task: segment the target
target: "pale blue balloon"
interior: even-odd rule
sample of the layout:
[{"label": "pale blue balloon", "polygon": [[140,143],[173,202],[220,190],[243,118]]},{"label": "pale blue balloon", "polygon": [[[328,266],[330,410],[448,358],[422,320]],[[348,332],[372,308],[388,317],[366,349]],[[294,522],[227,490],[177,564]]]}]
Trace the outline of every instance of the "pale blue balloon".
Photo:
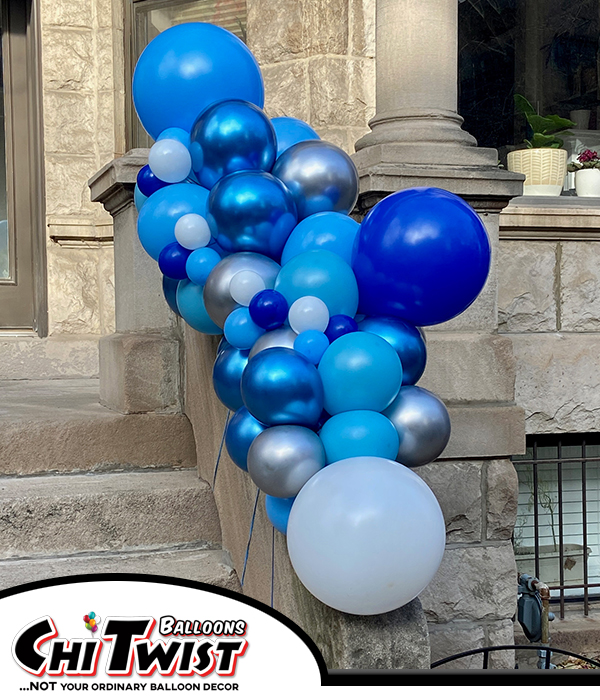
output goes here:
[{"label": "pale blue balloon", "polygon": [[138,185],[137,186],[137,182],[134,189],[134,203],[138,212],[140,211],[144,203],[147,201],[148,197],[141,192]]},{"label": "pale blue balloon", "polygon": [[157,141],[165,139],[172,139],[177,140],[183,144],[189,149],[190,145],[190,133],[182,128],[176,127],[172,127],[166,129],[161,132],[157,139]]},{"label": "pale blue balloon", "polygon": [[368,410],[354,410],[341,413],[331,417],[324,425],[319,434],[325,448],[328,464],[351,457],[368,456],[382,457],[388,459],[395,459],[398,452],[399,442],[398,432],[390,420],[380,413]]},{"label": "pale blue balloon", "polygon": [[219,263],[222,258],[217,251],[207,247],[202,247],[191,252],[186,262],[186,273],[188,277],[193,283],[204,286],[212,269]]},{"label": "pale blue balloon", "polygon": [[274,118],[271,120],[277,139],[277,158],[288,148],[297,143],[308,140],[320,140],[319,136],[315,130],[302,120],[291,117],[284,116]]},{"label": "pale blue balloon", "polygon": [[287,241],[281,256],[281,265],[285,264],[295,256],[306,251],[324,249],[337,254],[351,266],[353,262],[353,252],[360,225],[349,216],[336,212],[319,212],[304,219],[294,228]]},{"label": "pale blue balloon", "polygon": [[326,250],[316,250],[299,254],[282,267],[278,275],[274,289],[284,295],[289,305],[301,297],[306,296],[314,296],[322,300],[327,306],[331,316],[342,314],[352,317],[356,314],[358,303],[358,288],[354,274],[350,266],[338,255]]},{"label": "pale blue balloon", "polygon": [[224,325],[224,335],[228,342],[234,347],[242,349],[250,349],[265,331],[253,322],[248,307],[239,307],[231,312],[227,318]]},{"label": "pale blue balloon", "polygon": [[218,335],[222,334],[222,330],[211,320],[206,311],[203,298],[203,288],[187,280],[182,280],[178,285],[176,297],[177,306],[183,319],[189,326],[202,333],[213,335]]}]

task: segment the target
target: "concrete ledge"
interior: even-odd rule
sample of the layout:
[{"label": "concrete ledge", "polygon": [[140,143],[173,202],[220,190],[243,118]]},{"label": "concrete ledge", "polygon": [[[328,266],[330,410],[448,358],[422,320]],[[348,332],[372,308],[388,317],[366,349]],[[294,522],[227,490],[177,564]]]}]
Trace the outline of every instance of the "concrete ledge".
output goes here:
[{"label": "concrete ledge", "polygon": [[74,336],[61,335],[42,338],[35,336],[0,336],[0,380],[40,380],[70,378],[86,378],[97,377],[99,372],[98,349],[99,336],[94,335]]}]

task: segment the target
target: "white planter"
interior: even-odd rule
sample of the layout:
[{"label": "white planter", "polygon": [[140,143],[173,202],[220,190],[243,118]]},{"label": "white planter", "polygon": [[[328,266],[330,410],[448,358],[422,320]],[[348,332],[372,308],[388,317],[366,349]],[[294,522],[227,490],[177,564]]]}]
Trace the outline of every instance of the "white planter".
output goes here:
[{"label": "white planter", "polygon": [[526,174],[523,191],[524,196],[560,196],[563,188],[566,171],[567,151],[563,149],[541,148],[534,148],[508,152],[508,167],[510,171]]},{"label": "white planter", "polygon": [[577,195],[581,197],[600,197],[600,169],[594,168],[587,168],[575,172],[575,186]]}]

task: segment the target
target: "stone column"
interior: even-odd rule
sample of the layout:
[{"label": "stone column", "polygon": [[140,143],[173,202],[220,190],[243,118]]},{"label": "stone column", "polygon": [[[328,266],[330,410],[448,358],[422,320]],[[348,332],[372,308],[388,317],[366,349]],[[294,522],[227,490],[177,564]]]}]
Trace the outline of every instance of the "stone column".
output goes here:
[{"label": "stone column", "polygon": [[102,203],[113,218],[114,228],[116,333],[100,339],[100,402],[109,407],[123,413],[141,413],[155,411],[172,412],[181,410],[179,355],[180,342],[176,316],[170,310],[164,299],[161,274],[155,261],[146,254],[139,241],[136,230],[137,213],[133,199],[134,189],[138,171],[147,161],[147,149],[134,149],[122,157],[114,160],[101,169],[89,182],[92,200]]}]

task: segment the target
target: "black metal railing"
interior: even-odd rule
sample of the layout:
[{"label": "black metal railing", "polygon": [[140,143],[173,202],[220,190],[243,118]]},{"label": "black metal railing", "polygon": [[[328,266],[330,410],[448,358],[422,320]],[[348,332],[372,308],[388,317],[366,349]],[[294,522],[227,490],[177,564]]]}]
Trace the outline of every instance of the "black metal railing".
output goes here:
[{"label": "black metal railing", "polygon": [[549,646],[531,644],[533,645],[503,645],[488,647],[483,647],[463,652],[450,656],[444,658],[432,663],[430,668],[433,669],[453,661],[478,654],[482,654],[482,669],[488,669],[490,654],[498,651],[507,650],[537,650],[546,652],[544,656],[544,664],[543,668],[547,669],[551,668],[551,656],[550,652],[576,658],[594,666],[600,668],[600,662],[576,653]]}]

